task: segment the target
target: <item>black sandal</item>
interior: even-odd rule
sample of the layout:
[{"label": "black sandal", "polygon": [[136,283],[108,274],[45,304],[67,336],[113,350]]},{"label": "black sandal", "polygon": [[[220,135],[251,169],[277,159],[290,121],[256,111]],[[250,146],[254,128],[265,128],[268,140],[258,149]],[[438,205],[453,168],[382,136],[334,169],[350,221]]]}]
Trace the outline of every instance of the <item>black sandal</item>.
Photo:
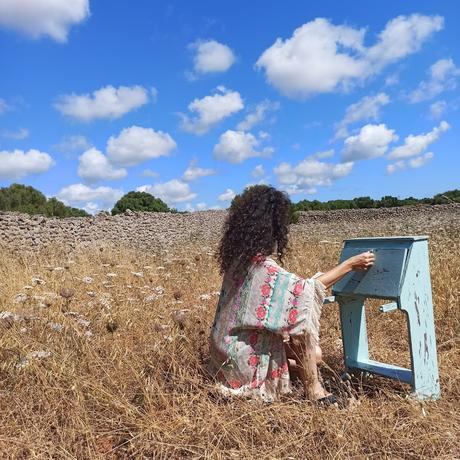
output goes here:
[{"label": "black sandal", "polygon": [[338,399],[335,395],[331,394],[327,396],[313,401],[314,404],[321,407],[328,407],[339,403]]}]

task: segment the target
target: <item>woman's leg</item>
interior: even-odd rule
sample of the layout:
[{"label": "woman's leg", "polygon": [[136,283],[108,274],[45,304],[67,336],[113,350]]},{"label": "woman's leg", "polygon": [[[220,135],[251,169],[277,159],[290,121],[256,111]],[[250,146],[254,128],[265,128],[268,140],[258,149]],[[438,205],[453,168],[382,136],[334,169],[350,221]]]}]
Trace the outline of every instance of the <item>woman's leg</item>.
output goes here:
[{"label": "woman's leg", "polygon": [[290,342],[287,343],[286,349],[287,357],[295,359],[298,373],[304,387],[306,396],[308,399],[315,400],[328,396],[329,394],[323,387],[319,381],[317,365],[321,360],[321,348],[315,344],[309,334],[304,335],[306,336],[293,337]]}]

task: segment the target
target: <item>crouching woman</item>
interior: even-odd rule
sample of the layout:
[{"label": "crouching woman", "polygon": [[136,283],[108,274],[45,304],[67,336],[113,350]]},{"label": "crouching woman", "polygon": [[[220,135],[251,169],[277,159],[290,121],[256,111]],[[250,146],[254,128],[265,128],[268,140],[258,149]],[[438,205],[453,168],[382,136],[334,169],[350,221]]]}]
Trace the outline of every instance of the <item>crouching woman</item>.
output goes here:
[{"label": "crouching woman", "polygon": [[269,186],[259,185],[250,187],[233,200],[225,224],[218,255],[223,282],[210,338],[210,371],[217,378],[220,390],[227,395],[239,395],[259,398],[265,401],[277,401],[281,395],[291,391],[290,361],[296,365],[305,390],[306,397],[312,401],[333,403],[336,399],[324,389],[318,377],[317,364],[320,360],[321,351],[319,344],[320,317],[325,294],[325,290],[352,270],[367,270],[372,266],[374,259],[373,253],[367,252],[351,258],[325,273],[319,272],[311,278],[303,278],[287,271],[281,266],[288,242],[288,232],[290,216],[290,200],[286,194]]}]

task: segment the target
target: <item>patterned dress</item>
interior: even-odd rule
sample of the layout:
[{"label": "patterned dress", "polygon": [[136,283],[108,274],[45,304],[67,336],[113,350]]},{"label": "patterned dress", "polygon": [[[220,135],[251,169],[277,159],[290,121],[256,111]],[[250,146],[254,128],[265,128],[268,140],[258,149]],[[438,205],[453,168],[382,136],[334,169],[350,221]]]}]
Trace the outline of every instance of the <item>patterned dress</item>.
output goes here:
[{"label": "patterned dress", "polygon": [[273,259],[257,256],[253,260],[246,276],[236,283],[228,273],[224,277],[219,301],[211,333],[210,346],[210,370],[218,381],[220,390],[227,395],[240,395],[260,398],[266,401],[274,401],[291,390],[287,359],[284,344],[292,337],[310,333],[314,341],[318,342],[320,316],[325,293],[325,286],[316,278],[320,273],[309,279],[303,279],[283,269]]}]

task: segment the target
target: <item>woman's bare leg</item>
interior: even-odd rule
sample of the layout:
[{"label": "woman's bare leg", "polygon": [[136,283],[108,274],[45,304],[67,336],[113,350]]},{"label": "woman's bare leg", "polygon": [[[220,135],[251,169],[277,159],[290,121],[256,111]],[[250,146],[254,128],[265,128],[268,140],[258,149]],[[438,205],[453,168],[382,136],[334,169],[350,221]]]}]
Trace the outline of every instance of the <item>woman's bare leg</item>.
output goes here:
[{"label": "woman's bare leg", "polygon": [[296,360],[298,373],[304,387],[306,396],[308,399],[315,400],[328,396],[329,394],[323,387],[319,381],[318,374],[317,363],[321,361],[321,350],[318,346],[314,344],[310,335],[306,334],[305,336],[292,338],[292,339],[287,345],[287,354],[288,358],[291,356]]}]

